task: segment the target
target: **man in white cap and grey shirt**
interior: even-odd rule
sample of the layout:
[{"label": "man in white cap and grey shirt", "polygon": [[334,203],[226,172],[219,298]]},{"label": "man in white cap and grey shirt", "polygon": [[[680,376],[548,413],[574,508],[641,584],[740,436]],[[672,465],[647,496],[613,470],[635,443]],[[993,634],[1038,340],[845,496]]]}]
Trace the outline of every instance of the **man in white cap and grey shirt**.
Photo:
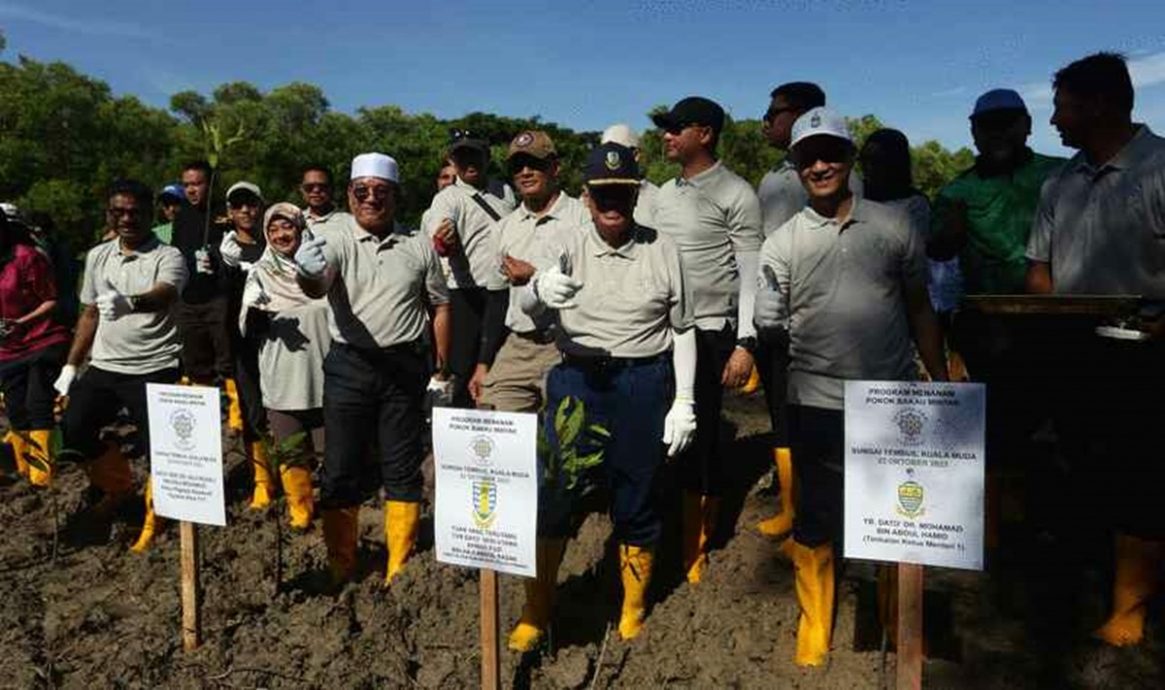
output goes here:
[{"label": "man in white cap and grey shirt", "polygon": [[397,161],[382,153],[364,153],[353,158],[347,201],[352,215],[346,225],[331,228],[304,241],[295,256],[299,284],[309,297],[328,296],[329,328],[333,343],[324,363],[324,424],[329,433],[325,454],[320,503],[333,583],[350,579],[355,568],[358,508],[371,489],[360,484],[369,448],[375,448],[385,495],[385,532],[388,555],[386,585],[401,570],[414,548],[420,516],[423,404],[433,367],[427,340],[428,308],[433,310],[436,379],[444,379],[450,343],[449,292],[429,238],[405,229],[393,219],[400,189]]},{"label": "man in white cap and grey shirt", "polygon": [[834,604],[834,547],[840,547],[844,432],[843,398],[845,380],[909,380],[916,379],[915,348],[933,380],[947,380],[941,332],[929,300],[924,238],[917,236],[905,212],[854,196],[847,182],[854,165],[855,149],[843,118],[823,108],[813,108],[793,124],[790,153],[809,198],[808,205],[766,239],[761,254],[754,318],[762,337],[789,341],[790,360],[787,391],[790,442],[797,479],[792,544],[788,550],[795,564],[797,597],[801,608],[795,659],[797,665],[816,666],[824,664],[829,650]]},{"label": "man in white cap and grey shirt", "polygon": [[[633,151],[635,155],[635,159],[640,171],[645,170],[640,147],[641,139],[639,134],[626,124],[619,123],[610,126],[602,133],[601,143],[614,143],[619,144]],[[659,189],[654,183],[644,177],[640,180],[638,198],[634,213],[634,221],[641,226],[648,227],[655,227],[652,221]]]}]

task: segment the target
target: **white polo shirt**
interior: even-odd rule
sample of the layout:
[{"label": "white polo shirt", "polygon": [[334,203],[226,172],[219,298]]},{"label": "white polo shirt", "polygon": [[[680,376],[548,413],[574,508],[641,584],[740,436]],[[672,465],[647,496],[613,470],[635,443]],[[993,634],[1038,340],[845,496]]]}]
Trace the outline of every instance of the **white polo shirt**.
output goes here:
[{"label": "white polo shirt", "polygon": [[[560,191],[556,200],[542,216],[537,216],[526,208],[524,203],[502,220],[495,232],[496,247],[494,267],[488,285],[490,290],[504,290],[510,285],[499,270],[503,259],[506,255],[531,263],[538,272],[558,264],[558,252],[564,241],[562,235],[583,233],[591,224],[590,214],[583,203]],[[528,334],[546,327],[547,323],[538,323],[521,309],[519,291],[510,292],[505,324],[512,332]]]},{"label": "white polo shirt", "polygon": [[1113,159],[1100,166],[1092,165],[1081,151],[1044,182],[1026,252],[1027,259],[1050,264],[1054,292],[1058,294],[1133,294],[1165,299],[1165,139],[1153,134],[1147,125],[1140,125],[1137,133]]},{"label": "white polo shirt", "polygon": [[329,329],[333,341],[368,349],[381,348],[418,341],[427,333],[427,304],[440,305],[448,302],[449,296],[430,238],[422,234],[410,231],[397,224],[393,231],[381,239],[363,229],[350,215],[346,224],[320,233],[326,240],[324,251],[328,268]]},{"label": "white polo shirt", "polygon": [[718,331],[730,323],[743,337],[755,333],[750,317],[738,322],[738,312],[742,300],[749,315],[756,286],[750,281],[742,285],[739,260],[749,255],[754,260],[764,240],[759,202],[755,193],[747,182],[718,162],[712,167],[689,179],[673,178],[660,188],[654,212],[655,227],[673,239],[680,252],[693,299],[696,324],[702,330]]},{"label": "white polo shirt", "polygon": [[[172,310],[143,313],[130,313],[112,321],[99,317],[90,357],[91,364],[100,369],[120,374],[141,375],[179,366],[181,342]],[[180,295],[187,279],[187,268],[181,251],[152,236],[135,250],[123,252],[118,237],[101,244],[87,252],[79,300],[85,305],[94,305],[103,285],[108,281],[122,295],[138,295],[148,292],[161,283],[173,285]]]},{"label": "white polo shirt", "polygon": [[422,218],[422,229],[431,241],[438,226],[446,219],[452,220],[461,244],[461,255],[453,258],[440,257],[440,263],[449,289],[487,287],[492,271],[496,271],[494,248],[492,236],[497,223],[473,198],[477,196],[493,209],[500,219],[512,212],[515,206],[513,202],[495,194],[489,190],[478,190],[457,178],[455,182],[437,193]]}]

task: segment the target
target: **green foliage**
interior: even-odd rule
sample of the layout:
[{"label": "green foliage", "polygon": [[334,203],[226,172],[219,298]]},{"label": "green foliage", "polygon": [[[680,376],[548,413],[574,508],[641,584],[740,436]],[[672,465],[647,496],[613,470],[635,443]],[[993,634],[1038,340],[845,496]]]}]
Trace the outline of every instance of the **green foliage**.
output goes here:
[{"label": "green foliage", "polygon": [[[467,129],[491,142],[491,174],[504,178],[504,162],[509,140],[524,128],[546,130],[558,148],[564,189],[577,196],[581,188],[581,169],[588,151],[599,142],[598,132],[578,132],[534,116],[517,118],[477,112],[449,121],[427,114],[411,114],[394,105],[359,108],[354,114],[335,112],[319,87],[297,81],[265,92],[246,82],[223,83],[208,95],[186,90],[172,95],[168,111],[146,106],[133,96],[115,97],[108,86],[60,62],[42,63],[20,56],[15,63],[0,63],[0,198],[50,215],[69,243],[78,248],[89,245],[102,228],[105,189],[116,177],[135,177],[157,188],[177,178],[183,161],[204,157],[216,163],[216,192],[244,178],[261,186],[268,201],[301,201],[297,190],[301,168],[308,163],[328,165],[342,190],[353,155],[374,149],[393,155],[400,162],[403,188],[397,217],[415,227],[435,190],[434,179],[443,162],[450,128]],[[784,155],[768,145],[756,119],[729,120],[721,137],[720,153],[726,165],[755,185]],[[951,153],[936,142],[925,142],[915,148],[915,185],[931,195],[974,160],[966,149]],[[640,144],[641,167],[646,177],[659,184],[679,173],[678,167],[664,158],[661,132],[647,128]],[[882,124],[871,114],[850,121],[858,143]],[[645,113],[644,121],[631,123],[636,129],[650,125]]]},{"label": "green foliage", "polygon": [[562,399],[554,412],[554,427],[558,443],[551,443],[545,436],[543,427],[539,427],[538,449],[540,459],[543,463],[545,481],[552,487],[560,487],[572,490],[586,471],[602,463],[605,447],[610,437],[610,433],[605,426],[587,419],[585,405],[581,399],[568,395]]},{"label": "green foliage", "polygon": [[266,437],[262,439],[267,454],[269,469],[274,477],[278,477],[282,467],[301,467],[310,468],[310,455],[306,449],[307,432],[301,431],[287,437],[280,442],[272,437]]}]

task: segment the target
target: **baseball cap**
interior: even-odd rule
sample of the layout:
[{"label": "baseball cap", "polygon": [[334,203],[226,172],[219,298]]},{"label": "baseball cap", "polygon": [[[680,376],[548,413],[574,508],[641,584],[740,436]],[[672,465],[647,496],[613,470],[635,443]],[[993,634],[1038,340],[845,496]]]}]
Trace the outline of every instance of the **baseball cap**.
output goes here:
[{"label": "baseball cap", "polygon": [[721,106],[705,97],[691,96],[681,100],[674,105],[669,112],[652,115],[652,120],[657,127],[667,130],[693,124],[710,126],[717,134],[722,130],[724,122],[724,112]]},{"label": "baseball cap", "polygon": [[611,142],[599,145],[589,153],[583,171],[584,182],[590,186],[613,185],[640,185],[639,172],[634,153],[630,148]]},{"label": "baseball cap", "polygon": [[228,202],[236,195],[245,192],[253,195],[262,201],[263,197],[260,189],[256,184],[245,181],[240,181],[231,186],[226,193],[226,198]]},{"label": "baseball cap", "polygon": [[1027,113],[1026,105],[1019,93],[1014,90],[1001,88],[988,91],[984,93],[977,99],[972,113],[970,117],[974,118],[985,113],[1002,110],[1017,110]]},{"label": "baseball cap", "polygon": [[540,130],[528,130],[519,133],[510,143],[508,151],[507,160],[519,154],[526,154],[538,159],[546,159],[557,155],[555,146],[549,135]]},{"label": "baseball cap", "polygon": [[184,187],[179,183],[171,183],[164,187],[159,195],[160,198],[171,197],[175,198],[180,201],[184,201],[186,197]]},{"label": "baseball cap", "polygon": [[488,156],[490,155],[490,147],[488,141],[484,139],[476,137],[473,133],[466,130],[455,129],[450,132],[451,140],[447,151],[451,154],[455,151],[462,148],[469,148],[480,152]]},{"label": "baseball cap", "polygon": [[791,132],[791,139],[790,148],[796,147],[798,143],[810,137],[824,135],[842,139],[852,144],[852,138],[848,130],[844,117],[824,107],[816,107],[804,113],[794,122]]},{"label": "baseball cap", "polygon": [[626,124],[619,123],[610,126],[601,134],[601,143],[616,143],[631,149],[635,149],[639,147],[640,143],[640,136]]},{"label": "baseball cap", "polygon": [[353,180],[365,177],[375,177],[399,184],[399,170],[398,165],[394,158],[385,154],[377,152],[371,152],[356,155],[352,160],[350,179]]}]

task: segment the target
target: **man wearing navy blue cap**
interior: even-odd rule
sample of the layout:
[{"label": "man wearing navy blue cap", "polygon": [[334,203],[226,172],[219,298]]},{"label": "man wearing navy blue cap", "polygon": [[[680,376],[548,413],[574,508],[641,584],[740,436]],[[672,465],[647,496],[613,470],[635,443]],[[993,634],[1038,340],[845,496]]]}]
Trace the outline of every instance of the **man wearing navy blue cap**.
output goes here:
[{"label": "man wearing navy blue cap", "polygon": [[680,249],[686,281],[690,282],[693,298],[699,354],[695,393],[699,432],[691,448],[678,459],[680,481],[684,488],[683,507],[683,566],[689,583],[700,582],[710,536],[714,534],[726,473],[718,461],[719,425],[723,388],[739,388],[746,383],[753,369],[757,335],[752,320],[758,255],[763,238],[760,203],[750,184],[728,169],[717,157],[717,145],[726,118],[721,106],[703,97],[689,97],[678,101],[670,111],[653,116],[654,123],[662,129],[666,158],[681,165],[681,174],[660,187],[652,220],[660,232],[671,237]]},{"label": "man wearing navy blue cap", "polygon": [[159,207],[163,223],[156,225],[153,229],[155,236],[163,243],[170,244],[172,235],[172,224],[174,220],[186,199],[183,186],[179,183],[172,183],[165,186],[159,195]]}]

